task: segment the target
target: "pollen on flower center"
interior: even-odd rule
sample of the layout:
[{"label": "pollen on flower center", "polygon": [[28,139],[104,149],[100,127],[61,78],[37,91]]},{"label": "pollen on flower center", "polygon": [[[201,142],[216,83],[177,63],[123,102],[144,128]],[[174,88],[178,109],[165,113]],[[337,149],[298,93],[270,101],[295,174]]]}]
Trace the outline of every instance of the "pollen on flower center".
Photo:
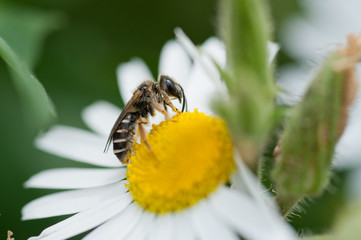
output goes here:
[{"label": "pollen on flower center", "polygon": [[203,113],[196,111],[192,113],[188,112],[176,115],[172,120],[162,122],[159,126],[153,126],[152,131],[147,135],[147,140],[152,149],[150,151],[145,144],[135,145],[135,153],[130,159],[130,163],[128,166],[127,178],[129,182],[129,190],[134,199],[134,201],[144,209],[152,212],[161,213],[171,212],[183,209],[194,204],[215,190],[219,184],[223,183],[229,179],[231,173],[235,167],[233,156],[233,151],[230,137],[225,124],[222,119],[208,116]]}]

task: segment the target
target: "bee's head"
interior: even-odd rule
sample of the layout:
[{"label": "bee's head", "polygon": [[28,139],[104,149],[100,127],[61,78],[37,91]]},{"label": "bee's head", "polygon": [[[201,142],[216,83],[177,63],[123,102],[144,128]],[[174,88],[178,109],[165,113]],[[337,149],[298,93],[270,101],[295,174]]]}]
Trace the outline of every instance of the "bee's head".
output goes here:
[{"label": "bee's head", "polygon": [[186,99],[184,93],[184,91],[180,84],[179,84],[174,80],[170,77],[166,75],[161,74],[159,77],[158,82],[160,90],[163,90],[171,99],[174,98],[178,99],[181,104],[182,98],[183,98],[182,112],[184,111],[186,104]]}]

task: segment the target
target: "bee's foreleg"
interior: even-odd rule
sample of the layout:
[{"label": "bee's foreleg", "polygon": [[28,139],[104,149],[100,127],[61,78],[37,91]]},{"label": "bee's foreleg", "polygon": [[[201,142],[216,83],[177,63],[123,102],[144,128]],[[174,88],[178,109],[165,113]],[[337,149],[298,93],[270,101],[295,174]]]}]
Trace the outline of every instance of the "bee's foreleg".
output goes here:
[{"label": "bee's foreleg", "polygon": [[164,100],[167,105],[170,106],[173,111],[178,113],[180,112],[172,103],[169,97],[165,91],[161,90],[160,89],[160,93],[161,93]]},{"label": "bee's foreleg", "polygon": [[152,104],[151,102],[152,107],[153,107],[158,111],[160,112],[165,116],[166,120],[170,120],[171,118],[163,105],[158,103],[153,102]]},{"label": "bee's foreleg", "polygon": [[146,118],[140,118],[140,120],[139,118],[137,122],[138,126],[138,129],[141,140],[142,141],[145,143],[149,150],[152,150],[146,139],[146,132],[144,126],[143,128],[143,124],[147,124],[148,123],[148,119]]}]

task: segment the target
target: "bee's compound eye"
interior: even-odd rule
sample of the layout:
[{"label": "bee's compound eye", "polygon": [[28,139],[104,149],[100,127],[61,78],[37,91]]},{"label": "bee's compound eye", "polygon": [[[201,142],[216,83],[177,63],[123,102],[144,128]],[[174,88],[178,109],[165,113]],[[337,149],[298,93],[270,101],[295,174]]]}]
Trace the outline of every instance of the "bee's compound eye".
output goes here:
[{"label": "bee's compound eye", "polygon": [[165,80],[166,90],[165,90],[169,95],[177,97],[179,94],[179,92],[175,84],[172,80],[168,79]]},{"label": "bee's compound eye", "polygon": [[178,98],[180,94],[180,92],[177,86],[177,83],[176,83],[169,77],[165,75],[161,75],[160,78],[160,89],[161,89],[167,93],[168,95],[173,96]]},{"label": "bee's compound eye", "polygon": [[186,106],[186,99],[184,93],[184,91],[181,85],[177,83],[171,78],[165,75],[160,75],[159,78],[159,88],[164,91],[165,91],[167,95],[177,98],[179,101],[179,103],[181,103],[183,97],[183,101],[182,112],[183,112]]}]

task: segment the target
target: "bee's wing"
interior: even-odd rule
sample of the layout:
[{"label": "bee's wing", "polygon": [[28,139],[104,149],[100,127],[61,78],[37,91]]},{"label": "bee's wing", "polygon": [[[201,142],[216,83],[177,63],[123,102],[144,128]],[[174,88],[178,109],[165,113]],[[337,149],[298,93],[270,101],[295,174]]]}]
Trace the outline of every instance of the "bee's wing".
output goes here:
[{"label": "bee's wing", "polygon": [[109,148],[110,144],[117,129],[127,113],[132,109],[134,105],[139,99],[143,94],[143,91],[139,90],[137,90],[133,95],[132,97],[127,103],[119,116],[116,121],[109,135],[106,145],[104,149],[104,153],[105,151],[106,153]]}]

